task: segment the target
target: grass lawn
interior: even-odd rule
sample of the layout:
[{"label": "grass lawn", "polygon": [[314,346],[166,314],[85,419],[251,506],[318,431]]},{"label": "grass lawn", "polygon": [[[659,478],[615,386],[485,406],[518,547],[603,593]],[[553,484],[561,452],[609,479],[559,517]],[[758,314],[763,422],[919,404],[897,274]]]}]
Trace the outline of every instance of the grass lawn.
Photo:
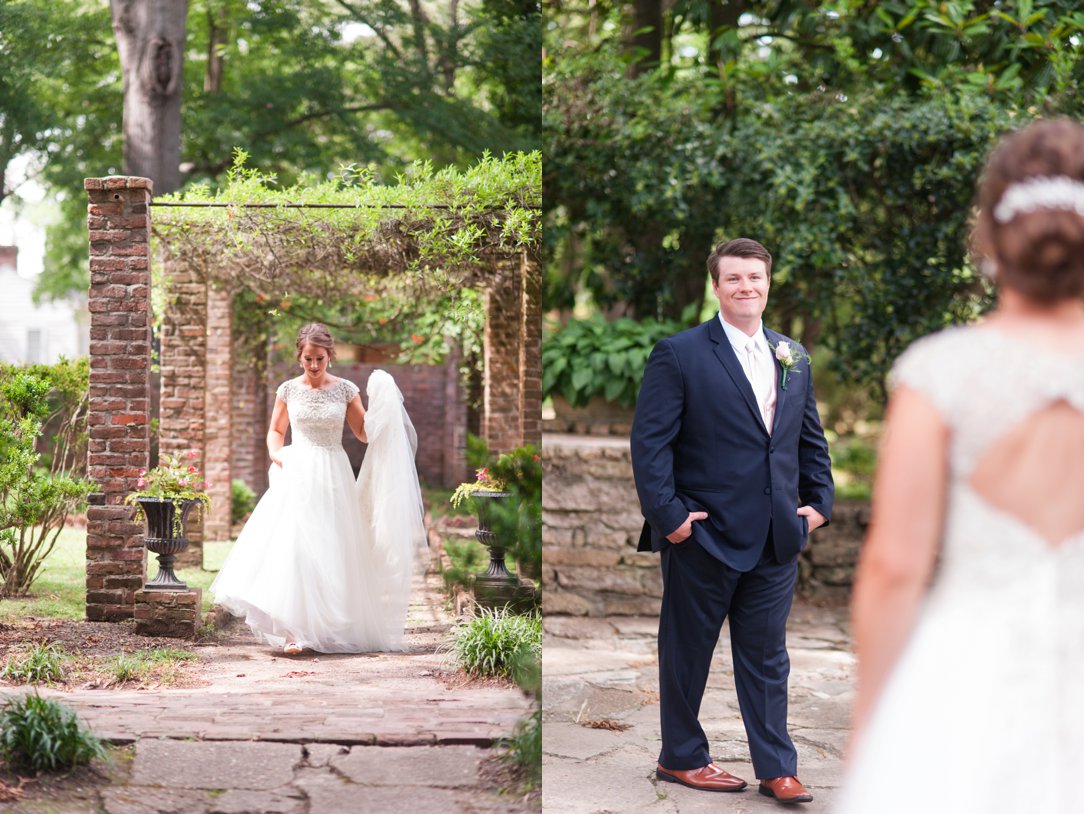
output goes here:
[{"label": "grass lawn", "polygon": [[[21,619],[25,617],[85,619],[86,530],[65,527],[61,532],[55,547],[47,560],[28,597],[0,599],[0,621]],[[203,612],[209,610],[212,604],[208,589],[230,549],[232,542],[220,543],[204,543],[204,560],[206,569],[186,568],[177,570],[178,577],[190,586],[203,588]],[[157,573],[157,557],[148,553],[148,567],[151,576]]]}]

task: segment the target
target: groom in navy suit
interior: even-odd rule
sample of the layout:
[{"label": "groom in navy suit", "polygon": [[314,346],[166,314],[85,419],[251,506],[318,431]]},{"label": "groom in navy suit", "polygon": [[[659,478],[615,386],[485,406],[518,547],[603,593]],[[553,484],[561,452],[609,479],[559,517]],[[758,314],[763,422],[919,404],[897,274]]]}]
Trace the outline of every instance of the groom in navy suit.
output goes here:
[{"label": "groom in navy suit", "polygon": [[808,802],[813,798],[797,779],[797,755],[787,730],[787,689],[789,666],[785,631],[797,577],[797,558],[813,530],[829,522],[834,492],[828,449],[816,407],[807,356],[797,343],[763,326],[761,317],[767,303],[772,257],[760,243],[744,238],[718,244],[707,262],[720,315],[658,343],[648,360],[638,400],[631,438],[634,477],[645,523],[638,549],[660,552],[664,586],[658,638],[662,742],[657,779],[712,791],[742,791],[748,784],[713,764],[698,716],[712,657],[724,619],[728,618],[737,694],[760,792],[783,802]]}]

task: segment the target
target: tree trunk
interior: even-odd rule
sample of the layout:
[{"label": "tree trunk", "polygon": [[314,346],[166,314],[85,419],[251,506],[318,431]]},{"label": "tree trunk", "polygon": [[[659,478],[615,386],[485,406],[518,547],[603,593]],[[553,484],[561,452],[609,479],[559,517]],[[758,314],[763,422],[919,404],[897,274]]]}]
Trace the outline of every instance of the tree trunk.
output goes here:
[{"label": "tree trunk", "polygon": [[632,0],[629,10],[626,40],[628,49],[638,57],[629,67],[630,76],[640,75],[658,66],[662,55],[663,21],[663,9],[662,0]]},{"label": "tree trunk", "polygon": [[226,43],[230,22],[227,9],[224,5],[216,9],[208,7],[207,12],[208,38],[207,63],[204,80],[204,91],[210,93],[220,92],[222,83],[224,62],[224,47]]},{"label": "tree trunk", "polygon": [[155,195],[175,191],[181,184],[180,159],[181,106],[183,84],[182,75],[188,0],[111,0],[112,17],[123,76],[123,94],[124,174],[152,178]]}]

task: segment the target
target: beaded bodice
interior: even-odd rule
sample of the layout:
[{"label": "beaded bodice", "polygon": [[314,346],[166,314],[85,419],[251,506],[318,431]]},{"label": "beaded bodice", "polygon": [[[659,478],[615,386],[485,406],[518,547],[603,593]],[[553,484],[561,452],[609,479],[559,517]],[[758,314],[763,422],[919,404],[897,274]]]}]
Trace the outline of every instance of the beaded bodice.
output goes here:
[{"label": "beaded bodice", "polygon": [[275,394],[287,404],[294,445],[325,448],[341,447],[346,406],[359,391],[359,387],[344,379],[340,379],[334,383],[319,390],[305,387],[294,380],[289,380],[280,385]]}]

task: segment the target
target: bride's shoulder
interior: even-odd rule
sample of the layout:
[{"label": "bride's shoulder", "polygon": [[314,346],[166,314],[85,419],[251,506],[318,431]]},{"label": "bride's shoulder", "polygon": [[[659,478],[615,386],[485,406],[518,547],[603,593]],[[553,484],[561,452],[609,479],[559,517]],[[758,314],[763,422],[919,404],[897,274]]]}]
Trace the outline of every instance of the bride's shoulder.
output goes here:
[{"label": "bride's shoulder", "polygon": [[290,393],[296,390],[300,381],[300,377],[286,380],[279,385],[276,390],[276,396],[284,401],[288,401],[288,397]]},{"label": "bride's shoulder", "polygon": [[328,390],[334,390],[343,394],[344,399],[348,401],[352,400],[360,391],[359,387],[353,382],[347,379],[340,377],[336,377],[334,381],[329,386]]},{"label": "bride's shoulder", "polygon": [[983,333],[975,324],[949,327],[927,335],[915,341],[896,359],[889,377],[890,388],[906,385],[930,395],[936,394],[945,398],[954,393],[969,381],[968,370],[978,363],[985,364],[985,360],[977,359],[976,347],[982,343]]}]

